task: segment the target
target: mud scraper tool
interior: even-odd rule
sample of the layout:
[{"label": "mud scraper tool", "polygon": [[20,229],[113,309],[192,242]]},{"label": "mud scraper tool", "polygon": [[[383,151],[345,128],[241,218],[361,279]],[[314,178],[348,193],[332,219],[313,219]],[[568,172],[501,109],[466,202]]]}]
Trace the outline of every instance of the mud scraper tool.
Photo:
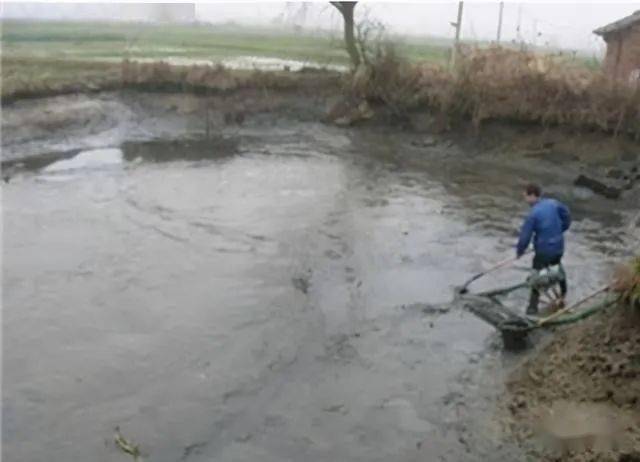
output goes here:
[{"label": "mud scraper tool", "polygon": [[[457,293],[462,294],[468,292],[468,287],[471,283],[484,276],[492,272],[507,266],[517,261],[520,257],[511,257],[501,261],[496,264],[488,269],[475,275],[468,280],[461,286],[457,289]],[[529,253],[528,250],[525,254]]]}]

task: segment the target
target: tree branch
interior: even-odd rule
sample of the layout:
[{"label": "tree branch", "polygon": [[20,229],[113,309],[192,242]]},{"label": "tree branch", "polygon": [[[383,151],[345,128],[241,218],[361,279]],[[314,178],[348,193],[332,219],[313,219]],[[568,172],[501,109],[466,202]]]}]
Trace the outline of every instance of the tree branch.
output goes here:
[{"label": "tree branch", "polygon": [[337,2],[329,2],[342,14],[344,25],[344,33],[345,45],[351,59],[353,67],[357,69],[360,63],[360,56],[354,36],[354,10],[357,3],[356,1],[347,1],[341,2],[335,1]]},{"label": "tree branch", "polygon": [[330,4],[336,8],[341,13],[343,13],[343,7],[342,3],[344,2],[336,1],[331,1]]}]

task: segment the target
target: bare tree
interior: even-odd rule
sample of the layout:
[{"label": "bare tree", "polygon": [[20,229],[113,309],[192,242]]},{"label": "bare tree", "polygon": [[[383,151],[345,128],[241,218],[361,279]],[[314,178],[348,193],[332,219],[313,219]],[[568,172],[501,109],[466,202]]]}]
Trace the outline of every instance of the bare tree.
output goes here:
[{"label": "bare tree", "polygon": [[386,29],[383,23],[377,20],[370,19],[367,9],[364,14],[358,22],[356,26],[356,43],[359,49],[361,62],[366,65],[370,65],[372,56],[380,53],[381,48],[384,44],[384,38]]},{"label": "bare tree", "polygon": [[344,25],[344,37],[346,49],[349,54],[352,63],[355,69],[359,66],[361,59],[356,43],[354,29],[355,29],[354,16],[354,10],[357,3],[356,1],[334,1],[330,3],[342,14]]},{"label": "bare tree", "polygon": [[307,15],[309,11],[309,4],[305,2],[303,3],[287,2],[283,12],[276,18],[275,23],[279,23],[283,25],[290,26],[297,32],[301,31],[307,19]]}]

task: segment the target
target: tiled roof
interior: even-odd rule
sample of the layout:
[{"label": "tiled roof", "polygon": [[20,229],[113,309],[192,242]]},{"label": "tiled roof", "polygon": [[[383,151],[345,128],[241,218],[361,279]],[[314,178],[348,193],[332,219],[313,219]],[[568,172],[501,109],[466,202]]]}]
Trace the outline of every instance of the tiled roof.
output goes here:
[{"label": "tiled roof", "polygon": [[607,35],[613,32],[617,32],[624,29],[628,28],[637,23],[640,23],[640,9],[632,14],[626,17],[614,22],[594,30],[594,33],[601,36]]}]

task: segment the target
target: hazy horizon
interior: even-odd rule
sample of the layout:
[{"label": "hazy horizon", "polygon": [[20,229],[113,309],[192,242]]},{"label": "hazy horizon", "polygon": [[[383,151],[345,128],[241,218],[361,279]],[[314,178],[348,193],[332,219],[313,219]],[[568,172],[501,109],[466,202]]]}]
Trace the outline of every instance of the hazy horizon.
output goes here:
[{"label": "hazy horizon", "polygon": [[[516,3],[506,2],[503,14],[502,41],[522,41],[534,45],[585,51],[601,54],[605,48],[604,40],[592,33],[594,29],[633,13],[640,5],[631,3],[598,3],[594,2],[545,4],[541,3]],[[192,4],[195,21],[216,24],[233,22],[240,25],[267,26],[295,26],[307,31],[340,30],[341,18],[330,4],[315,3],[274,2],[270,3],[238,3]],[[450,23],[456,20],[457,2],[405,3],[363,3],[355,9],[360,20],[366,17],[383,23],[391,33],[412,36],[425,36],[452,38],[454,31]],[[153,21],[157,14],[153,9],[166,8],[167,4],[59,3],[14,3],[8,2],[3,5],[2,19],[58,20],[114,20]],[[499,2],[473,3],[466,2],[464,8],[462,38],[469,40],[495,40],[498,20]],[[184,10],[186,3],[177,10]]]}]

